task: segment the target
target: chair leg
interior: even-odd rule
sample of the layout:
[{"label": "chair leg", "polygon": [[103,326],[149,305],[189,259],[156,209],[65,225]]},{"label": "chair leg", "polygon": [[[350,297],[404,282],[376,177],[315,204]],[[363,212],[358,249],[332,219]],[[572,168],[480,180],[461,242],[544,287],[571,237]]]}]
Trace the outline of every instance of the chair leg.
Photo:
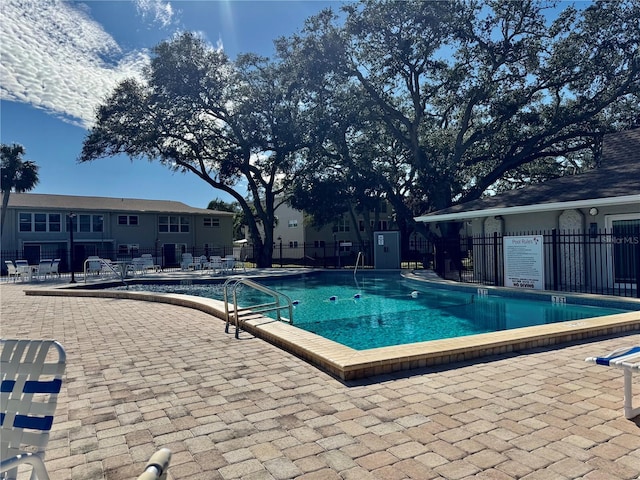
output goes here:
[{"label": "chair leg", "polygon": [[15,478],[18,466],[24,464],[28,464],[32,466],[33,470],[32,469],[31,479],[44,480],[49,480],[48,472],[42,460],[39,456],[32,453],[25,453],[0,461],[0,472],[8,472],[8,478]]},{"label": "chair leg", "polygon": [[632,373],[631,369],[626,368],[623,370],[624,374],[624,412],[625,418],[630,419],[634,418],[640,414],[640,407],[633,409],[633,400],[632,377]]}]

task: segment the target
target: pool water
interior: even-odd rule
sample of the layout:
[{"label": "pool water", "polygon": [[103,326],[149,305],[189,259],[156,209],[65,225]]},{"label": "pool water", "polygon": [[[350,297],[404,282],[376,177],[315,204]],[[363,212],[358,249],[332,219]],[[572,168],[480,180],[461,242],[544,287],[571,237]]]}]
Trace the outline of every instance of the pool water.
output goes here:
[{"label": "pool water", "polygon": [[[295,326],[358,350],[478,334],[530,326],[624,313],[628,310],[571,304],[555,304],[551,302],[498,296],[482,296],[466,291],[433,288],[428,284],[405,279],[397,274],[363,274],[323,273],[303,277],[261,280],[262,283],[288,296],[297,303],[293,314]],[[185,287],[165,286],[172,293],[184,293],[222,299],[221,285],[196,285]],[[238,292],[239,305],[263,304],[267,298],[262,293],[242,287]],[[146,284],[143,289],[150,290]]]}]

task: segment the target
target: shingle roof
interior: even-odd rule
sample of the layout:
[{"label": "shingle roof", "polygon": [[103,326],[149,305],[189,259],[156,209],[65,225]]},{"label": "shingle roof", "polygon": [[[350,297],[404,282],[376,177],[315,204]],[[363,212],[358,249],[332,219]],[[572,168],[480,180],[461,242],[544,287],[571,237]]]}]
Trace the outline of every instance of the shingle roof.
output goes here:
[{"label": "shingle roof", "polygon": [[9,200],[9,207],[18,208],[31,208],[38,209],[80,211],[117,211],[198,214],[232,216],[234,213],[191,207],[181,202],[164,200],[150,200],[140,199],[60,195],[25,193],[11,193]]},{"label": "shingle roof", "polygon": [[549,204],[636,195],[640,195],[640,128],[607,135],[604,140],[601,167],[579,174],[566,176],[492,196],[464,203],[424,215],[426,217],[490,209]]}]

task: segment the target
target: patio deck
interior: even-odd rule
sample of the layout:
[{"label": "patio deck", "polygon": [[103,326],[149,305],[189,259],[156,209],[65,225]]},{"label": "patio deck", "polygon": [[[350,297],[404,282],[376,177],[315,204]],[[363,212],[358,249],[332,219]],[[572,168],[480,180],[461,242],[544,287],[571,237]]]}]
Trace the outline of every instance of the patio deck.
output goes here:
[{"label": "patio deck", "polygon": [[149,456],[160,446],[173,449],[170,479],[471,479],[634,479],[640,476],[640,418],[625,420],[622,413],[622,372],[588,364],[583,359],[628,344],[640,344],[640,333],[534,350],[343,383],[300,359],[244,332],[240,340],[224,333],[224,323],[204,313],[174,305],[120,299],[23,295],[25,289],[42,287],[38,284],[5,283],[1,284],[1,337],[56,338],[67,350],[68,367],[46,460],[52,479],[130,479],[139,474]]}]

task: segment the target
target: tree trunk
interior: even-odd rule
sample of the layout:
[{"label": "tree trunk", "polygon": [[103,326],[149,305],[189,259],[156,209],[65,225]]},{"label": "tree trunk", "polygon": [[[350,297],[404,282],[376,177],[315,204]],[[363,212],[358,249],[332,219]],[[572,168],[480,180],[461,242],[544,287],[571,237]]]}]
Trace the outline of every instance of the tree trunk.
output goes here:
[{"label": "tree trunk", "polygon": [[9,190],[2,192],[2,207],[0,219],[0,237],[1,237],[4,230],[4,223],[6,215],[10,194],[10,190]]}]

